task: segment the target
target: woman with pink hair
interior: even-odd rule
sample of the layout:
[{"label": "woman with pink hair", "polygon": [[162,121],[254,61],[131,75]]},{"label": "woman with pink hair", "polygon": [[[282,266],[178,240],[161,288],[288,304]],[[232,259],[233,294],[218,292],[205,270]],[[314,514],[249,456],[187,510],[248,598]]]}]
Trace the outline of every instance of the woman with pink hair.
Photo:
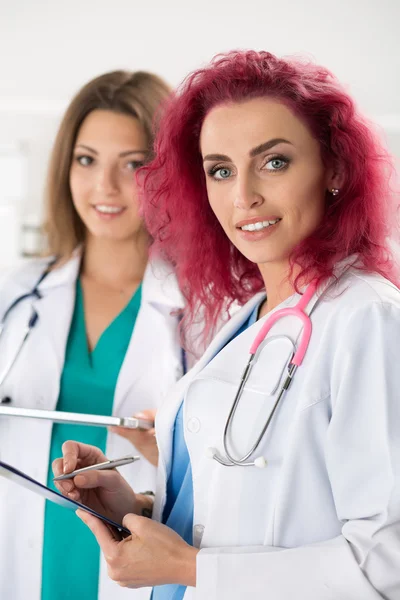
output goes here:
[{"label": "woman with pink hair", "polygon": [[[217,57],[211,64],[188,77],[166,111],[157,141],[155,160],[141,171],[144,217],[154,242],[154,250],[173,263],[188,304],[182,327],[189,326],[200,309],[205,315],[204,336],[210,335],[227,301],[244,305],[220,331],[196,366],[184,377],[158,411],[156,429],[160,455],[156,500],[134,493],[117,472],[93,471],[59,488],[122,523],[133,535],[119,542],[99,519],[79,510],[79,515],[95,534],[107,560],[111,578],[128,587],[154,586],[152,600],[239,600],[249,597],[277,600],[398,600],[400,596],[400,419],[398,349],[400,334],[400,299],[396,269],[387,243],[396,222],[398,205],[389,187],[390,159],[346,93],[327,69],[296,60],[280,59],[266,52],[240,51]],[[105,460],[98,449],[67,441],[63,458],[54,464],[55,474]]]}]

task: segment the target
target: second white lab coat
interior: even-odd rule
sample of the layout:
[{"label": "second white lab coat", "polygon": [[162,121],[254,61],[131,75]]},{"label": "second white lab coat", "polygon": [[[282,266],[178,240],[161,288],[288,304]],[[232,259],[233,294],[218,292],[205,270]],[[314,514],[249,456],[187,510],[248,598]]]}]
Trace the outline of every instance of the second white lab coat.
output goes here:
[{"label": "second white lab coat", "polygon": [[[33,305],[39,314],[39,320],[25,344],[13,368],[0,390],[1,398],[8,395],[16,406],[52,410],[56,408],[67,341],[75,303],[76,282],[80,264],[80,256],[78,252],[68,263],[50,273],[38,287],[43,297],[39,300],[30,298],[17,305],[9,314],[0,342],[0,373],[22,339]],[[157,408],[168,390],[182,375],[182,363],[178,332],[178,317],[172,312],[182,306],[182,298],[173,275],[167,275],[167,268],[161,263],[154,263],[147,266],[142,289],[142,301],[128,349],[118,379],[114,398],[113,415],[130,416],[142,409]],[[5,600],[41,600],[42,547],[44,520],[44,499],[0,477],[0,599]],[[46,484],[52,427],[49,421],[0,416],[0,455],[1,459]],[[15,299],[31,291],[49,260],[35,260],[23,266],[0,283],[0,319]],[[151,590],[127,590],[120,587],[108,577],[105,561],[102,557],[99,590],[99,600],[130,598],[137,600],[147,600]],[[122,468],[122,473],[138,492],[154,489],[156,469],[144,460]],[[128,441],[115,434],[108,434],[106,456],[117,457],[132,454],[133,448]],[[74,539],[70,549],[74,551]]]}]

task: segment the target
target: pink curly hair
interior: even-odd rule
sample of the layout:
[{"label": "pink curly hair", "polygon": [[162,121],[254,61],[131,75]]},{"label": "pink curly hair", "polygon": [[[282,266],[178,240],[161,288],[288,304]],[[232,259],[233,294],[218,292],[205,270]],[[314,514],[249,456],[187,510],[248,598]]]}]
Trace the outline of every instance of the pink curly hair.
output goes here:
[{"label": "pink curly hair", "polygon": [[295,247],[290,259],[301,266],[301,272],[294,282],[295,286],[301,276],[317,278],[321,282],[332,275],[335,263],[353,254],[359,254],[363,270],[377,272],[397,283],[394,260],[387,244],[391,223],[396,217],[396,202],[390,188],[391,158],[366,123],[357,113],[353,102],[329,71],[319,66],[297,60],[280,59],[267,52],[234,51],[217,57],[208,66],[188,76],[164,113],[156,143],[156,158],[139,172],[139,183],[143,188],[142,209],[146,224],[153,239],[154,249],[175,266],[179,283],[187,301],[185,319],[186,325],[192,322],[198,309],[202,306],[206,335],[212,331],[218,317],[233,300],[244,303],[264,286],[258,267],[239,253],[226,236],[209,206],[199,145],[199,138],[204,118],[211,109],[221,103],[242,101],[257,97],[272,97],[283,102],[305,123],[319,143],[324,164],[339,165],[344,178],[338,197],[327,192],[325,218],[314,233]]}]

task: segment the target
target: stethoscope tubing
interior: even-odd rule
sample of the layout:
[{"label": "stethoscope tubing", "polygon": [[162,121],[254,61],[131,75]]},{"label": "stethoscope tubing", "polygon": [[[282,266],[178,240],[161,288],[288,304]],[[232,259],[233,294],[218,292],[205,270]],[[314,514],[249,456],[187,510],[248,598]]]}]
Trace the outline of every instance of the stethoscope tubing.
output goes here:
[{"label": "stethoscope tubing", "polygon": [[[223,445],[225,453],[225,458],[220,457],[216,451],[212,453],[212,458],[224,466],[265,466],[267,461],[262,457],[251,462],[247,461],[256,451],[260,445],[263,438],[266,433],[281,400],[289,388],[297,369],[302,363],[311,339],[312,325],[310,317],[306,312],[306,308],[317,290],[317,282],[311,282],[295,307],[289,307],[278,310],[268,318],[256,336],[250,348],[250,355],[244,370],[231,408],[225,426],[223,436]],[[288,372],[279,392],[277,398],[266,422],[256,441],[245,455],[239,458],[233,456],[228,447],[228,439],[234,417],[244,389],[256,360],[258,350],[275,323],[286,316],[293,316],[301,320],[303,327],[299,343],[290,360],[287,368]]]}]

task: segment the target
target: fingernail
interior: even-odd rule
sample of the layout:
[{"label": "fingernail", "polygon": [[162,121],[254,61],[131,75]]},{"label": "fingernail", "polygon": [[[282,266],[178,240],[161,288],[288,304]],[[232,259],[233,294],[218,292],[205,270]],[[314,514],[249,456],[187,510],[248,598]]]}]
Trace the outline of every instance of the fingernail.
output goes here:
[{"label": "fingernail", "polygon": [[79,518],[85,523],[86,523],[85,514],[85,512],[81,510],[77,510],[75,514]]},{"label": "fingernail", "polygon": [[69,466],[68,462],[64,461],[63,469],[63,473],[65,474],[69,473],[69,471],[68,466]]},{"label": "fingernail", "polygon": [[87,481],[86,477],[83,475],[78,475],[74,478],[74,482],[79,486],[85,485],[85,484]]}]

